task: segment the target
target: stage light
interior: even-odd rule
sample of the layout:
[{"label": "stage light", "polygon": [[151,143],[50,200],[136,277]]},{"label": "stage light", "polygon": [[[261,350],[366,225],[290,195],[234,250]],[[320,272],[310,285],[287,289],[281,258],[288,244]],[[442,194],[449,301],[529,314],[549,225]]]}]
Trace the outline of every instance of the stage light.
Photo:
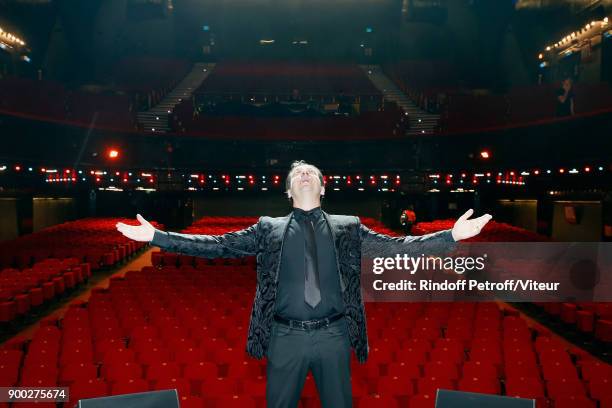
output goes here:
[{"label": "stage light", "polygon": [[484,150],[480,152],[480,154],[481,158],[485,159],[489,159],[490,157],[490,153],[486,150]]},{"label": "stage light", "polygon": [[119,151],[115,149],[110,149],[108,152],[108,158],[113,159],[117,158],[119,155]]},{"label": "stage light", "polygon": [[17,165],[15,167],[15,171],[20,171],[21,170],[21,166]]},{"label": "stage light", "polygon": [[584,168],[585,172],[590,172],[591,168],[590,170],[590,166],[589,168],[588,166]]}]

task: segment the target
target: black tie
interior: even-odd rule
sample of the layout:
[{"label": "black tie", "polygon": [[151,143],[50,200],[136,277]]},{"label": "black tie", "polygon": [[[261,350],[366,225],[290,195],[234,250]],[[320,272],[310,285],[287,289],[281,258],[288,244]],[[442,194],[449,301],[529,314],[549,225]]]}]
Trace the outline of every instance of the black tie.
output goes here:
[{"label": "black tie", "polygon": [[315,233],[312,218],[307,216],[303,219],[305,242],[305,282],[304,297],[305,301],[310,307],[315,308],[320,303],[321,299],[320,284],[317,257],[317,251],[315,239]]}]

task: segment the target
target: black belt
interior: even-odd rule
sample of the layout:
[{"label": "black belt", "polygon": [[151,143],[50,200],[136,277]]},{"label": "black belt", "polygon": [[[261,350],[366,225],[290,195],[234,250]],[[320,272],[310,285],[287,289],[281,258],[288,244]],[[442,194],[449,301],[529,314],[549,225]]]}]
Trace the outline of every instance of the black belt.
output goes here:
[{"label": "black belt", "polygon": [[311,320],[304,321],[287,319],[281,317],[277,315],[274,315],[274,320],[277,322],[292,328],[298,328],[304,330],[314,330],[322,328],[327,326],[345,316],[342,314],[336,314],[329,317],[323,319]]}]

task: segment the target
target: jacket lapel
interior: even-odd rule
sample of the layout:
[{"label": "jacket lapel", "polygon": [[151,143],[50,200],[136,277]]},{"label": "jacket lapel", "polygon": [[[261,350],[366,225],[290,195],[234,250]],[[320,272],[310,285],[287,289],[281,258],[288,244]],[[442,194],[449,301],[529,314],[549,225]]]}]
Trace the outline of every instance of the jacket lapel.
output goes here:
[{"label": "jacket lapel", "polygon": [[339,277],[341,289],[344,293],[346,286],[340,265],[339,258],[339,243],[338,239],[342,233],[338,228],[338,226],[333,222],[333,218],[323,211],[323,214],[325,218],[331,234],[334,245],[334,250],[336,261],[337,269]]},{"label": "jacket lapel", "polygon": [[273,233],[281,240],[280,249],[278,253],[277,262],[275,268],[273,268],[274,277],[274,282],[277,283],[278,281],[281,263],[284,244],[289,224],[293,216],[293,213],[291,213],[284,217],[283,217],[282,221],[278,223],[275,227]]}]

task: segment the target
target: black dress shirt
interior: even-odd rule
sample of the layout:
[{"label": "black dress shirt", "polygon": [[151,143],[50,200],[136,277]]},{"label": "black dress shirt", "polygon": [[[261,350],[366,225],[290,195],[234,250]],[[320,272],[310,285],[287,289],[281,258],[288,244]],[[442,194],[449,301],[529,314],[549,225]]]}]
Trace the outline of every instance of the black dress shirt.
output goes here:
[{"label": "black dress shirt", "polygon": [[[304,320],[321,319],[337,313],[343,313],[344,309],[337,265],[334,245],[330,230],[320,207],[307,211],[294,208],[287,230],[283,245],[276,300],[276,313],[285,319]],[[301,220],[311,215],[315,232],[315,238],[317,249],[317,261],[320,281],[321,301],[314,309],[304,302],[305,277],[304,272],[305,261],[304,236],[304,227]]]}]

